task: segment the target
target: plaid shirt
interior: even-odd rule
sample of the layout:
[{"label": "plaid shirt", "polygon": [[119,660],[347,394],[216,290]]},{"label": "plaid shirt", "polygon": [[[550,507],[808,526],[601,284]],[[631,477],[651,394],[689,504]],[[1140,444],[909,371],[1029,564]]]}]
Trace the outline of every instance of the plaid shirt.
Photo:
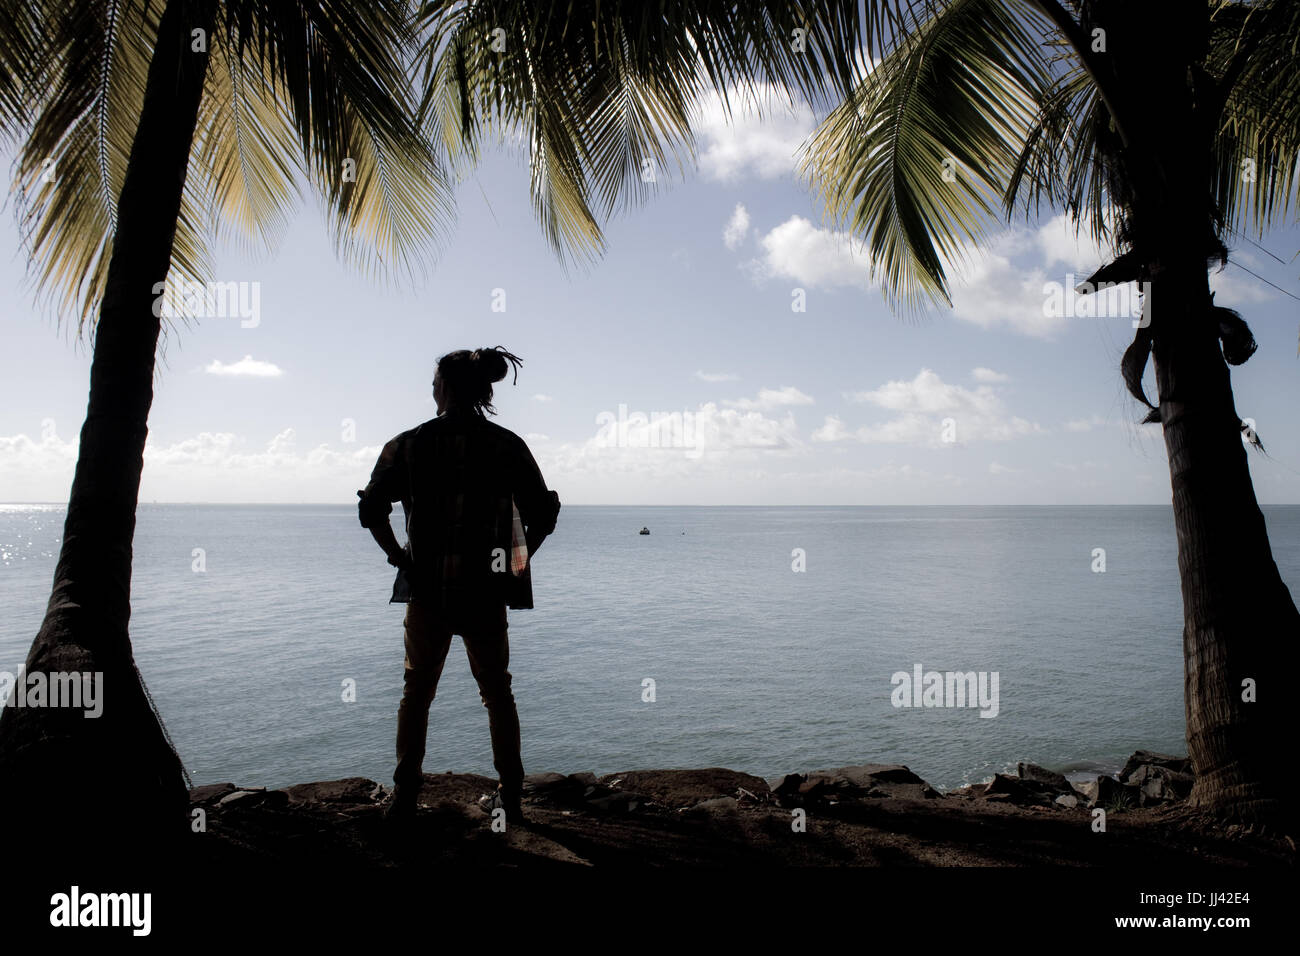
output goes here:
[{"label": "plaid shirt", "polygon": [[522,439],[476,412],[449,412],[395,437],[383,447],[366,488],[358,492],[360,524],[367,529],[389,520],[393,501],[403,502],[409,553],[412,559],[411,588],[420,601],[445,610],[472,609],[503,602],[513,609],[533,608],[530,567],[526,559],[554,529],[560,505],[557,494],[548,490],[535,460]]}]

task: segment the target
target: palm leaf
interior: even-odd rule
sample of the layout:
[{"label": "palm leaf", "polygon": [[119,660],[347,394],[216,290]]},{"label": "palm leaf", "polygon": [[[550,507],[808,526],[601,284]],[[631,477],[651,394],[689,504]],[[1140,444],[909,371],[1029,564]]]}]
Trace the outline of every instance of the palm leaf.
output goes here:
[{"label": "palm leaf", "polygon": [[729,110],[733,91],[752,100],[758,83],[771,83],[793,95],[824,102],[856,86],[871,51],[882,47],[892,3],[823,2],[759,4],[705,0],[525,2],[518,0],[428,0],[419,11],[422,97],[420,113],[427,137],[445,151],[450,165],[463,172],[477,160],[486,135],[499,143],[516,139],[529,153],[531,196],[544,234],[561,259],[589,260],[603,249],[602,224],[613,212],[651,197],[666,175],[683,171],[695,161],[690,121],[706,95],[717,92]]},{"label": "palm leaf", "polygon": [[1006,187],[1032,134],[1038,109],[1053,84],[1038,33],[1049,31],[1031,6],[1012,0],[954,0],[939,4],[917,4],[917,13],[930,15],[903,23],[894,48],[818,129],[805,154],[801,170],[818,186],[830,214],[867,239],[874,270],[891,302],[912,311],[930,302],[951,302],[947,268],[965,258],[970,245],[985,238],[1002,205]]},{"label": "palm leaf", "polygon": [[46,44],[37,52],[28,81],[34,119],[17,158],[14,175],[20,231],[30,259],[38,296],[47,299],[59,314],[75,316],[79,327],[92,316],[102,291],[112,246],[116,202],[143,99],[145,78],[157,28],[157,5],[149,12],[143,0],[101,1],[72,5],[66,16],[52,16]]},{"label": "palm leaf", "polygon": [[[282,236],[304,185],[312,184],[327,204],[338,254],[370,274],[413,275],[423,272],[446,232],[455,206],[447,176],[417,130],[407,72],[414,45],[406,0],[374,0],[363,17],[336,0],[223,0],[217,30],[208,40],[211,54],[171,262],[170,279],[202,282],[210,277],[210,250],[216,242],[233,239],[258,248],[273,246]],[[93,319],[103,292],[112,245],[116,207],[135,130],[162,5],[153,0],[89,0],[76,4],[49,4],[41,13],[42,32],[22,74],[19,115],[32,116],[15,166],[14,183],[19,220],[38,294],[48,298],[60,315],[75,316],[79,329]],[[0,30],[0,62],[9,70],[26,33]],[[0,81],[0,115],[6,88]]]},{"label": "palm leaf", "polygon": [[1268,0],[1258,4],[1222,3],[1213,11],[1211,52],[1206,65],[1224,84],[1222,113],[1217,136],[1217,173],[1214,193],[1225,222],[1240,231],[1250,231],[1261,237],[1268,229],[1285,222],[1300,205],[1300,177],[1297,165],[1300,149],[1300,5],[1284,0]]},{"label": "palm leaf", "polygon": [[237,43],[218,43],[214,48],[206,82],[200,129],[196,137],[191,174],[206,178],[200,193],[209,197],[209,213],[216,237],[240,242],[245,247],[275,247],[287,228],[298,199],[304,171],[291,120],[283,105],[287,98],[256,67],[248,50],[239,50]]}]

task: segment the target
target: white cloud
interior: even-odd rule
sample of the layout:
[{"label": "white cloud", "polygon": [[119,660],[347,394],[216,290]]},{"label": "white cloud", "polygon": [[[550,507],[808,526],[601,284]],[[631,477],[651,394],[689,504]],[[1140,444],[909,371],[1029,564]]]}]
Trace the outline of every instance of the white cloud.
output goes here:
[{"label": "white cloud", "polygon": [[757,278],[779,278],[790,279],[810,287],[856,286],[864,289],[871,286],[871,262],[861,242],[849,234],[816,227],[809,220],[796,215],[767,233],[760,241],[764,256],[751,264],[751,269]]},{"label": "white cloud", "polygon": [[[304,452],[297,451],[295,429],[285,428],[260,448],[248,448],[246,440],[230,432],[207,432],[165,445],[151,440],[145,446],[141,500],[202,501],[253,501],[266,502],[347,500],[354,490],[364,486],[380,450],[379,445],[336,449],[322,443]],[[65,442],[51,434],[36,443],[24,435],[0,438],[0,485],[13,500],[46,500],[63,498],[70,486],[78,449],[77,441]]]},{"label": "white cloud", "polygon": [[850,393],[847,397],[856,402],[869,403],[892,411],[934,413],[958,410],[963,406],[987,404],[993,399],[993,390],[984,386],[972,392],[959,386],[944,383],[936,372],[923,367],[914,379],[908,381],[900,380],[890,381],[875,389]]},{"label": "white cloud", "polygon": [[[1224,307],[1240,309],[1243,304],[1260,304],[1274,299],[1278,293],[1262,281],[1230,263],[1220,272],[1216,267],[1209,273],[1209,284],[1216,297],[1215,304]],[[1268,271],[1268,265],[1250,253],[1234,249],[1231,253],[1231,259],[1255,273],[1264,274]],[[1282,277],[1280,281],[1284,283],[1290,281],[1290,277]]]},{"label": "white cloud", "polygon": [[952,279],[953,315],[983,328],[1007,328],[1033,337],[1050,338],[1072,321],[1107,321],[1099,316],[1131,321],[1131,306],[1137,303],[1135,284],[1127,284],[1088,296],[1079,296],[1072,290],[1109,259],[1109,254],[1091,241],[1086,229],[1078,236],[1067,216],[1060,214],[1035,230],[1011,229],[992,237],[981,248],[966,244],[944,265]]},{"label": "white cloud", "polygon": [[997,372],[985,367],[977,367],[972,370],[972,378],[976,381],[982,383],[991,384],[1004,383],[1010,381],[1010,376],[1006,374]]},{"label": "white cloud", "polygon": [[1063,317],[1050,315],[1045,308],[1046,296],[1043,288],[1051,279],[1043,268],[1027,269],[1014,265],[1010,257],[1017,244],[1017,238],[1008,234],[994,241],[981,250],[970,247],[950,273],[954,317],[986,329],[1004,327],[1035,337],[1047,337],[1063,329],[1067,320]]},{"label": "white cloud", "polygon": [[267,454],[274,456],[284,456],[293,454],[296,446],[295,433],[294,428],[287,428],[275,436],[267,445]]},{"label": "white cloud", "polygon": [[267,442],[263,450],[244,451],[245,440],[232,433],[201,433],[195,437],[167,445],[147,444],[144,455],[146,470],[197,467],[220,469],[228,474],[239,473],[254,475],[261,480],[282,469],[290,472],[329,469],[342,465],[350,469],[358,462],[372,465],[380,450],[379,446],[369,446],[347,451],[335,451],[326,444],[317,445],[303,455],[297,451],[296,434],[294,428],[286,428]]},{"label": "white cloud", "polygon": [[533,401],[541,403],[546,403],[553,400],[552,396],[542,393],[537,393],[532,396]]},{"label": "white cloud", "polygon": [[542,433],[529,432],[524,435],[524,438],[528,441],[536,441],[540,442],[549,441],[549,436]]},{"label": "white cloud", "polygon": [[1012,474],[1019,474],[1021,470],[1002,465],[994,460],[988,467],[988,472],[993,475]]},{"label": "white cloud", "polygon": [[1077,419],[1066,422],[1065,427],[1067,431],[1078,433],[1087,432],[1097,427],[1103,427],[1106,423],[1106,419],[1095,415],[1085,419]]},{"label": "white cloud", "polygon": [[[695,409],[671,414],[628,412],[621,408],[619,417],[605,411],[597,420],[597,432],[582,442],[566,442],[538,454],[539,461],[549,481],[555,482],[551,474],[570,476],[570,480],[591,481],[594,476],[621,475],[637,481],[690,480],[704,473],[737,476],[744,474],[744,467],[773,455],[786,457],[802,449],[793,415],[788,410],[782,418],[772,418],[757,410],[719,407],[715,402],[699,404]],[[757,471],[748,477],[762,477]]]},{"label": "white cloud", "polygon": [[735,249],[743,242],[750,229],[750,217],[743,204],[738,203],[735,208],[723,231],[724,243],[728,249]]},{"label": "white cloud", "polygon": [[846,429],[842,420],[835,416],[829,415],[825,417],[823,425],[814,430],[811,435],[811,440],[815,442],[836,442],[852,437],[851,433]]},{"label": "white cloud", "polygon": [[204,367],[204,371],[209,374],[228,376],[268,377],[277,377],[283,374],[282,369],[270,362],[253,359],[251,355],[246,355],[244,358],[232,363],[224,363],[216,359]]},{"label": "white cloud", "polygon": [[1111,254],[1093,240],[1087,218],[1083,219],[1077,228],[1070,217],[1064,213],[1056,216],[1040,227],[1034,234],[1034,243],[1043,256],[1043,265],[1048,267],[1061,263],[1075,270],[1081,280],[1092,274],[1098,267],[1112,258]]},{"label": "white cloud", "polygon": [[850,393],[846,396],[853,401],[872,405],[898,414],[894,418],[850,432],[837,420],[828,419],[819,431],[819,441],[834,441],[852,438],[865,443],[899,443],[937,446],[944,444],[945,424],[950,418],[956,443],[975,441],[1000,441],[1046,432],[1037,424],[1008,413],[1003,401],[991,385],[982,385],[972,390],[946,383],[932,370],[924,368],[913,379],[892,381],[872,390]]},{"label": "white cloud", "polygon": [[730,407],[748,410],[769,410],[780,407],[794,405],[808,405],[814,403],[814,399],[792,386],[784,386],[779,389],[761,388],[756,399],[725,400],[723,404]]},{"label": "white cloud", "polygon": [[702,370],[697,370],[694,374],[696,378],[702,381],[712,383],[717,383],[735,381],[739,380],[740,376],[734,373],[718,372],[706,372]]},{"label": "white cloud", "polygon": [[713,92],[706,99],[691,123],[702,145],[700,167],[706,178],[732,183],[750,175],[770,179],[793,173],[796,163],[796,155],[817,124],[814,115],[805,103],[792,104],[772,85],[760,83],[753,97],[734,89],[728,90],[728,100],[732,108],[730,117],[720,96]]},{"label": "white cloud", "polygon": [[0,485],[7,501],[50,501],[63,499],[70,489],[78,450],[78,439],[66,442],[56,435],[51,423],[39,441],[22,434],[11,436],[0,436]]}]

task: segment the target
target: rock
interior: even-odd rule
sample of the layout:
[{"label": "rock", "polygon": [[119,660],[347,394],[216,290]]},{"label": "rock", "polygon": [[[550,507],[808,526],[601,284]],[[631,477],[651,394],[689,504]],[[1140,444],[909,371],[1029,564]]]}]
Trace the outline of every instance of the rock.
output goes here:
[{"label": "rock", "polygon": [[756,776],[722,768],[646,771],[627,771],[600,778],[600,783],[606,787],[637,792],[659,806],[676,809],[691,807],[703,801],[719,797],[734,797],[742,789],[754,795],[756,801],[766,802],[769,789],[766,781]]},{"label": "rock", "polygon": [[278,792],[285,794],[289,804],[337,804],[368,805],[372,803],[371,796],[379,785],[375,781],[362,777],[351,777],[338,780],[295,785]]},{"label": "rock", "polygon": [[591,773],[566,774],[547,772],[526,775],[523,784],[523,792],[531,801],[553,806],[575,808],[584,807],[587,800],[608,795],[614,788],[600,784]]},{"label": "rock", "polygon": [[1033,781],[998,773],[993,778],[986,787],[984,793],[985,800],[998,796],[1012,803],[1045,805],[1050,803],[1055,795],[1051,788]]},{"label": "rock", "polygon": [[563,774],[552,772],[526,774],[522,787],[526,791],[545,791],[563,785],[569,781],[569,777]]},{"label": "rock", "polygon": [[223,809],[230,809],[234,807],[263,806],[263,805],[282,806],[288,802],[284,791],[268,791],[261,787],[236,790],[218,800],[216,806]]},{"label": "rock", "polygon": [[1085,805],[1090,806],[1094,805],[1095,800],[1098,788],[1098,781],[1096,779],[1075,785],[1075,788]]},{"label": "rock", "polygon": [[1070,794],[1062,794],[1057,796],[1054,802],[1058,805],[1071,809],[1076,808],[1079,803],[1078,797]]},{"label": "rock", "polygon": [[800,787],[805,779],[803,774],[791,773],[778,778],[774,778],[768,782],[769,789],[772,794],[778,796],[786,796],[798,793]]},{"label": "rock", "polygon": [[1045,786],[1058,793],[1073,794],[1073,787],[1063,775],[1031,763],[1022,762],[1018,764],[1017,773],[1020,779]]},{"label": "rock", "polygon": [[1128,777],[1126,783],[1137,788],[1139,792],[1139,802],[1144,805],[1182,800],[1190,794],[1194,781],[1192,775],[1158,764],[1144,764]]},{"label": "rock", "polygon": [[848,789],[847,781],[830,773],[822,772],[814,772],[807,775],[797,788],[797,793],[806,798],[815,798],[829,794],[845,785],[843,789]]},{"label": "rock", "polygon": [[904,765],[864,764],[802,774],[788,774],[769,785],[772,793],[782,806],[821,802],[836,803],[851,799],[880,798],[926,799],[942,798],[942,794]]},{"label": "rock", "polygon": [[1119,776],[1119,781],[1123,783],[1132,783],[1131,778],[1144,766],[1152,766],[1164,768],[1180,774],[1192,774],[1192,768],[1190,760],[1186,757],[1173,756],[1145,750],[1139,750],[1130,756]]},{"label": "rock", "polygon": [[217,801],[217,806],[222,807],[229,807],[253,797],[261,797],[262,791],[238,790],[223,797]]},{"label": "rock", "polygon": [[593,809],[604,812],[632,812],[648,803],[645,797],[639,794],[623,791],[616,791],[587,801],[587,806]]},{"label": "rock", "polygon": [[718,797],[702,801],[690,808],[685,812],[702,814],[725,813],[736,813],[739,808],[739,802],[733,797]]},{"label": "rock", "polygon": [[828,772],[832,775],[845,779],[854,786],[864,789],[883,784],[901,784],[926,785],[925,781],[904,765],[867,764],[840,768]]},{"label": "rock", "polygon": [[190,802],[196,804],[204,804],[218,799],[237,790],[236,786],[229,782],[224,782],[194,787],[189,792]]},{"label": "rock", "polygon": [[1096,783],[1096,792],[1088,803],[1089,808],[1099,807],[1110,809],[1117,805],[1124,807],[1135,807],[1140,803],[1138,788],[1123,784],[1111,776],[1098,776]]}]

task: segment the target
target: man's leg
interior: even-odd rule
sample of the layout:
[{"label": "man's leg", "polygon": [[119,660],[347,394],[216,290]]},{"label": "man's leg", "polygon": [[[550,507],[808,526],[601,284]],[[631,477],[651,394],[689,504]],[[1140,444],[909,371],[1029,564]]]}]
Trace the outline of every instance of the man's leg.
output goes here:
[{"label": "man's leg", "polygon": [[428,714],[451,642],[452,632],[438,614],[413,600],[408,606],[404,624],[405,638],[405,676],[404,691],[398,712],[396,747],[398,762],[393,779],[399,789],[413,801],[421,785],[422,765],[426,747]]},{"label": "man's leg", "polygon": [[478,684],[482,701],[488,711],[494,762],[500,780],[503,797],[517,804],[522,788],[524,773],[522,765],[520,729],[516,706],[511,687],[511,675],[508,669],[509,657],[506,611],[504,604],[485,617],[465,627],[464,639],[472,673]]}]

